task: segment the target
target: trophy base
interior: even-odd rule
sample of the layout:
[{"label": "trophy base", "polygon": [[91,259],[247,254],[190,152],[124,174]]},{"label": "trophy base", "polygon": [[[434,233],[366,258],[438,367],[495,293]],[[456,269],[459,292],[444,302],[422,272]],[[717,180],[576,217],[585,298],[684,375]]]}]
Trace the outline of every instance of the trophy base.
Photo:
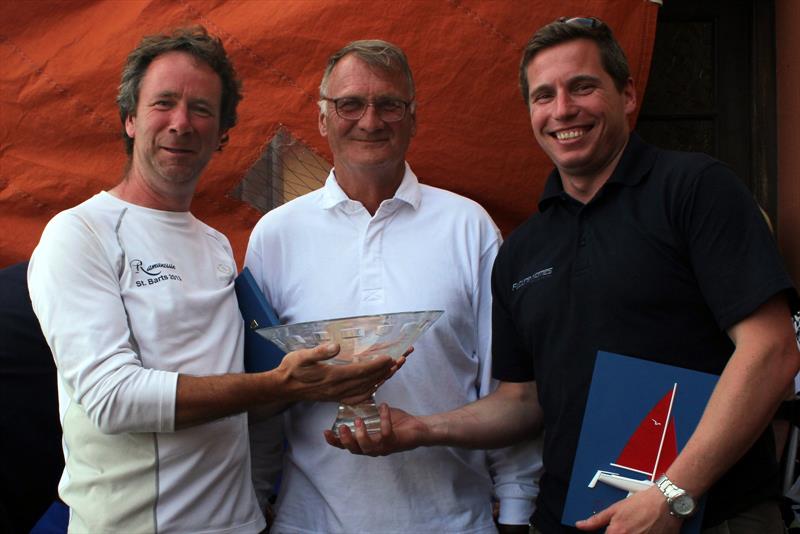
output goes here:
[{"label": "trophy base", "polygon": [[350,405],[340,404],[338,408],[337,417],[333,424],[331,430],[339,438],[339,429],[343,426],[347,426],[352,433],[355,433],[355,422],[356,418],[362,419],[369,434],[380,433],[380,417],[374,397],[357,405]]}]

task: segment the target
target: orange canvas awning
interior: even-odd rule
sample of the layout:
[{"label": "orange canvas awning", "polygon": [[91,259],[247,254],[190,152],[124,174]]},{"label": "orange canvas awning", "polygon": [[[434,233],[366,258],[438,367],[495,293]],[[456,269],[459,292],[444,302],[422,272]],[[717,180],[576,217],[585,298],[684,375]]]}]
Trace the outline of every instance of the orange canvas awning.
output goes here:
[{"label": "orange canvas awning", "polygon": [[655,32],[658,5],[649,0],[483,1],[479,0],[366,2],[340,0],[227,2],[206,0],[150,1],[9,1],[0,6],[0,239],[0,268],[29,257],[46,222],[55,214],[120,181],[125,161],[115,97],[123,61],[142,36],[182,25],[201,24],[222,39],[244,83],[244,98],[239,108],[239,121],[224,152],[216,154],[200,183],[192,208],[196,216],[227,234],[241,263],[250,231],[261,212],[231,195],[280,127],[323,159],[332,160],[327,144],[317,131],[317,89],[328,55],[353,39],[382,38],[405,49],[415,75],[418,103],[418,131],[407,158],[422,181],[467,195],[484,205],[506,233],[532,213],[551,165],[535,143],[517,84],[517,70],[522,48],[534,30],[560,16],[597,16],[610,24],[628,55],[641,102],[647,78]]}]

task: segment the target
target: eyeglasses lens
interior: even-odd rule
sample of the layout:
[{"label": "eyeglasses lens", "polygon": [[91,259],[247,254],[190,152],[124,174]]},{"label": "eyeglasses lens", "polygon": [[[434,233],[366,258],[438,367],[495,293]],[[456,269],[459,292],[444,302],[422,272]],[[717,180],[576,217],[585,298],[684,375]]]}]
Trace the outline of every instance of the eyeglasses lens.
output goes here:
[{"label": "eyeglasses lens", "polygon": [[334,100],[336,112],[342,118],[348,120],[359,120],[366,113],[367,107],[373,106],[381,120],[388,122],[396,122],[403,119],[408,105],[403,101],[391,99],[379,100],[374,102],[370,102],[357,98],[343,98]]}]

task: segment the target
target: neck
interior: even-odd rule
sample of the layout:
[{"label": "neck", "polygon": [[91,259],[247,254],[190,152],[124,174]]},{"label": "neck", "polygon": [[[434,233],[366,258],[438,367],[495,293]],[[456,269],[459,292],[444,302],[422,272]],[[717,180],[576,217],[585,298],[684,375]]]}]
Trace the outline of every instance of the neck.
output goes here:
[{"label": "neck", "polygon": [[402,182],[405,171],[405,164],[402,160],[399,165],[391,168],[381,169],[382,168],[356,169],[335,165],[335,174],[337,182],[350,199],[361,202],[370,214],[374,215],[381,203],[385,200],[392,198]]},{"label": "neck", "polygon": [[611,176],[616,168],[627,144],[627,141],[619,149],[608,162],[598,170],[584,173],[572,173],[567,169],[558,169],[564,191],[572,197],[584,204],[590,202]]},{"label": "neck", "polygon": [[182,212],[189,211],[196,184],[196,180],[185,184],[174,184],[177,186],[170,188],[166,187],[158,188],[153,186],[154,181],[148,181],[133,168],[129,168],[122,181],[108,192],[114,196],[127,202],[148,208],[166,211]]}]

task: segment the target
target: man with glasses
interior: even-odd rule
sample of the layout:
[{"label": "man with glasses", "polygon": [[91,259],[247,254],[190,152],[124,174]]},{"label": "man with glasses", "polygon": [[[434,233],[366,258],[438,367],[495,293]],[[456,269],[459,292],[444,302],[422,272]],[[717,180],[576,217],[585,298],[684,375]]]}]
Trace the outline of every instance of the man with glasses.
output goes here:
[{"label": "man with glasses", "polygon": [[[416,128],[414,83],[404,52],[384,41],[355,41],[335,53],[329,61],[320,86],[319,132],[329,141],[335,164],[323,188],[292,201],[266,214],[253,230],[245,261],[283,322],[290,323],[347,316],[431,309],[445,310],[441,319],[419,340],[405,367],[377,392],[378,399],[420,414],[450,409],[488,394],[494,386],[490,376],[490,270],[502,238],[488,215],[477,203],[449,192],[421,184],[404,158]],[[327,446],[322,433],[336,416],[336,403],[301,403],[289,408],[284,417],[287,446],[274,532],[378,533],[437,532],[495,532],[491,495],[500,500],[500,523],[525,525],[533,504],[538,454],[534,442],[492,452],[445,448],[414,451],[378,460],[350,455]],[[265,447],[253,446],[254,463],[263,463]]]},{"label": "man with glasses", "polygon": [[224,145],[237,119],[236,108],[241,96],[238,78],[220,40],[198,27],[145,37],[127,58],[117,98],[128,160],[123,179],[115,187],[55,216],[48,224],[27,268],[31,301],[57,365],[58,390],[66,465],[58,492],[70,509],[69,532],[218,532],[259,533],[266,526],[252,489],[246,411],[252,409],[274,414],[288,402],[368,398],[374,385],[390,375],[393,364],[388,356],[344,368],[319,362],[336,354],[336,346],[291,352],[272,372],[243,374],[243,325],[234,290],[236,264],[227,238],[194,217],[189,210],[195,189],[212,155]]},{"label": "man with glasses", "polygon": [[696,497],[708,494],[702,523],[713,532],[779,533],[784,531],[777,505],[779,475],[771,431],[764,432],[800,365],[787,303],[796,294],[760,211],[744,185],[725,165],[704,155],[663,151],[647,144],[630,131],[629,117],[636,107],[636,96],[625,56],[607,25],[593,18],[560,19],[538,30],[526,46],[520,68],[520,82],[536,140],[554,164],[535,214],[509,237],[498,254],[493,273],[493,376],[502,382],[495,393],[472,404],[446,413],[418,417],[383,405],[381,436],[342,432],[341,443],[330,437],[330,442],[356,453],[379,455],[426,445],[476,447],[501,446],[544,430],[544,473],[533,523],[535,531],[550,534],[572,530],[560,523],[597,351],[604,350],[721,375],[699,425],[676,460],[658,477],[657,483],[577,524],[581,530],[594,530],[608,525],[608,532],[675,532],[696,509]]}]

